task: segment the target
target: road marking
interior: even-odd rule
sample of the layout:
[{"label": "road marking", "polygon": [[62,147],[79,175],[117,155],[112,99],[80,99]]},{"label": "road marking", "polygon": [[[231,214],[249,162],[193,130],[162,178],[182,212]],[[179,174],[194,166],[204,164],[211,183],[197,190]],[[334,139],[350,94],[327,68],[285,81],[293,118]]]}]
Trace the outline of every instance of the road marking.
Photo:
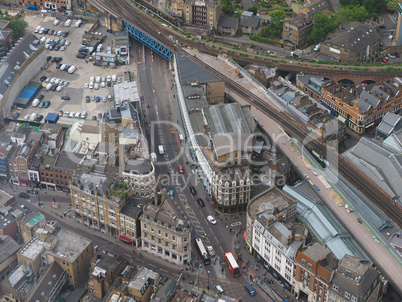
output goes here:
[{"label": "road marking", "polygon": [[156,266],[150,263],[148,263],[149,266],[156,267]]},{"label": "road marking", "polygon": [[233,227],[243,224],[239,221],[235,222],[230,225]]},{"label": "road marking", "polygon": [[168,271],[164,269],[160,269],[160,270],[165,272],[168,273]]}]

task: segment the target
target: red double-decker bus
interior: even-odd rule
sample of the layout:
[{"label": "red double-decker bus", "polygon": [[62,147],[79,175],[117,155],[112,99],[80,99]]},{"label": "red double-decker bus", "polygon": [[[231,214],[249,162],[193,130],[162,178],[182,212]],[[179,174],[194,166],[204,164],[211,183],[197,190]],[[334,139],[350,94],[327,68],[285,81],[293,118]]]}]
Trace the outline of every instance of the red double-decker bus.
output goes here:
[{"label": "red double-decker bus", "polygon": [[240,268],[232,253],[230,252],[228,252],[224,254],[224,260],[227,265],[228,268],[234,278],[239,277],[240,277]]}]

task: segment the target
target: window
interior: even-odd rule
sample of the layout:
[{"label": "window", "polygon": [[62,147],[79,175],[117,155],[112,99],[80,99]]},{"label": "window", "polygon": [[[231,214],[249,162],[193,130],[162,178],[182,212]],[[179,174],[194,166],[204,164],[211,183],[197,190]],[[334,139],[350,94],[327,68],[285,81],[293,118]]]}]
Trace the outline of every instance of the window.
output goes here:
[{"label": "window", "polygon": [[175,236],[172,236],[172,240],[175,241],[176,240]]},{"label": "window", "polygon": [[339,286],[335,284],[333,284],[332,287],[333,290],[338,291],[339,290]]},{"label": "window", "polygon": [[169,243],[167,242],[165,242],[165,247],[169,247]]},{"label": "window", "polygon": [[172,244],[172,249],[175,250],[176,249],[176,245]]},{"label": "window", "polygon": [[144,242],[144,246],[145,248],[149,248],[149,243],[145,241]]},{"label": "window", "polygon": [[156,251],[156,246],[152,244],[151,245],[151,249],[152,251]]},{"label": "window", "polygon": [[158,242],[159,245],[160,243],[161,245],[162,241],[159,237]]},{"label": "window", "polygon": [[312,267],[312,266],[309,262],[308,265],[308,267],[307,267],[310,271]]},{"label": "window", "polygon": [[151,240],[154,241],[155,241],[155,236],[151,235]]},{"label": "window", "polygon": [[344,296],[348,299],[350,299],[351,295],[349,292],[345,291]]},{"label": "window", "polygon": [[168,233],[165,233],[165,237],[168,238]]},{"label": "window", "polygon": [[148,236],[148,234],[144,232],[144,238],[147,238]]},{"label": "window", "polygon": [[301,262],[302,265],[305,265],[305,259],[302,259]]},{"label": "window", "polygon": [[144,222],[143,227],[144,225],[144,229],[147,229],[147,226]]},{"label": "window", "polygon": [[161,235],[161,231],[159,229],[158,231],[158,235]]}]

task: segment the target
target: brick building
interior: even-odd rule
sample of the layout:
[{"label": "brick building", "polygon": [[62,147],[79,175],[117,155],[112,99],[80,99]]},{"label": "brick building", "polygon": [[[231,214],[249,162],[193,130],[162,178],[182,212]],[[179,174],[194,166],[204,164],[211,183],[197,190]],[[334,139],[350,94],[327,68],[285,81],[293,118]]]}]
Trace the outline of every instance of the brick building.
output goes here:
[{"label": "brick building", "polygon": [[216,29],[219,18],[221,14],[221,1],[203,0],[189,0],[183,3],[183,8],[182,12],[183,21],[188,24]]},{"label": "brick building", "polygon": [[297,252],[295,260],[295,266],[293,284],[295,293],[297,294],[299,298],[307,295],[309,301],[328,301],[328,289],[330,284],[332,273],[337,268],[338,261],[328,248],[324,247],[317,243],[315,243],[302,250]]},{"label": "brick building", "polygon": [[71,0],[47,0],[45,1],[41,0],[35,1],[37,0],[21,0],[20,3],[27,6],[33,5],[42,7],[48,9],[57,10],[62,12],[66,10],[70,10],[71,8]]},{"label": "brick building", "polygon": [[333,115],[341,116],[344,120],[347,126],[359,134],[365,133],[367,128],[378,125],[387,112],[392,112],[399,113],[401,109],[402,99],[402,95],[396,85],[391,82],[376,83],[357,87],[351,91],[346,89],[339,83],[332,82],[325,85],[321,88],[321,100],[322,104],[331,110]]},{"label": "brick building", "polygon": [[295,17],[284,21],[283,25],[282,38],[286,41],[290,42],[298,48],[303,46],[307,44],[307,39],[310,34],[313,27],[313,22],[311,18],[306,14],[300,14]]}]

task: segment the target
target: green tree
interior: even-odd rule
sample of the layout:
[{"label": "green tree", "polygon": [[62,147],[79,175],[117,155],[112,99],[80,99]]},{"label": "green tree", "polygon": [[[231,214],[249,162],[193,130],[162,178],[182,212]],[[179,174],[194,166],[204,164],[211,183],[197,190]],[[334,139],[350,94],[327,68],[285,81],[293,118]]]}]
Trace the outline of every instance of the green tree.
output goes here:
[{"label": "green tree", "polygon": [[252,6],[248,8],[247,11],[252,12],[253,12],[253,15],[256,15],[258,12],[258,8],[256,6]]},{"label": "green tree", "polygon": [[386,5],[387,10],[391,12],[396,12],[399,1],[400,0],[389,0]]},{"label": "green tree", "polygon": [[283,23],[283,22],[286,17],[286,15],[285,11],[281,10],[276,10],[269,13],[271,20],[272,23]]},{"label": "green tree", "polygon": [[236,18],[240,18],[241,14],[242,16],[243,11],[236,11],[236,12],[233,17]]},{"label": "green tree", "polygon": [[319,12],[315,17],[314,19],[314,23],[313,28],[308,38],[309,41],[313,43],[317,43],[318,42],[324,38],[326,38],[328,34],[329,33],[336,29],[336,28],[338,24],[334,22],[336,21],[330,17],[326,14]]},{"label": "green tree", "polygon": [[120,200],[124,200],[127,196],[127,192],[123,192],[119,194],[119,196]]},{"label": "green tree", "polygon": [[13,31],[13,36],[14,40],[24,35],[26,30],[26,28],[28,25],[26,21],[22,18],[19,18],[11,22],[10,27]]}]

